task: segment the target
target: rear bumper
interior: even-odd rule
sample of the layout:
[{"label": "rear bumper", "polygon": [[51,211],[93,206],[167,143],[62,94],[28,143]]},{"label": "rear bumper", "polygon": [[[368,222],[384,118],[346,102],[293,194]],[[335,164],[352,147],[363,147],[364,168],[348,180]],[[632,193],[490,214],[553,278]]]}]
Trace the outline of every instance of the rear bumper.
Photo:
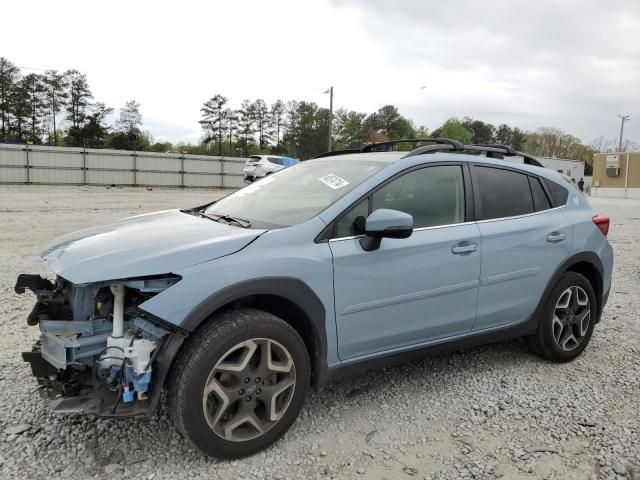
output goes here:
[{"label": "rear bumper", "polygon": [[612,248],[608,241],[607,241],[604,248],[600,254],[603,268],[602,275],[602,296],[599,308],[597,319],[599,322],[601,319],[603,310],[607,303],[612,285],[612,281],[614,260],[614,253]]}]

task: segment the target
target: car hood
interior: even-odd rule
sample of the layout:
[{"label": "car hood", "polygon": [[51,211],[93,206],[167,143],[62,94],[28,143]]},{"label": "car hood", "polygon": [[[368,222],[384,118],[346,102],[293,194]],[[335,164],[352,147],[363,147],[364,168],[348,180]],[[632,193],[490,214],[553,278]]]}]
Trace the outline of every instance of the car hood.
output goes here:
[{"label": "car hood", "polygon": [[108,224],[75,232],[62,238],[40,255],[55,273],[76,285],[100,281],[172,273],[181,268],[235,253],[246,246],[266,230],[245,229],[184,213],[178,210],[169,210],[127,218]]}]

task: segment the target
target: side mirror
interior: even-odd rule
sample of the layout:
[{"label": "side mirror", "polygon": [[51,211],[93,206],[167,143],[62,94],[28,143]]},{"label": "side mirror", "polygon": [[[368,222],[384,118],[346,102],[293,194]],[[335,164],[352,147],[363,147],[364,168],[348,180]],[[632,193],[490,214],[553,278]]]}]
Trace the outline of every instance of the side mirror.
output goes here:
[{"label": "side mirror", "polygon": [[377,250],[380,246],[382,238],[397,238],[395,239],[408,238],[413,233],[413,217],[409,214],[400,211],[389,209],[378,209],[373,212],[367,217],[365,225],[365,236],[360,239],[360,244],[365,251]]}]

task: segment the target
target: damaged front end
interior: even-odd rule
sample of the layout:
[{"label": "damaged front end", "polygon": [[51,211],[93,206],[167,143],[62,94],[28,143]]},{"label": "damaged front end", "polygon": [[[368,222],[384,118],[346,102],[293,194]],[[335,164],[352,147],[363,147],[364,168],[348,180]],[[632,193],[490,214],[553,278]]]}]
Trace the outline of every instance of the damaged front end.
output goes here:
[{"label": "damaged front end", "polygon": [[27,320],[29,325],[38,325],[42,335],[34,345],[32,351],[23,353],[23,359],[31,365],[32,372],[40,387],[41,396],[47,399],[53,411],[68,413],[77,412],[108,416],[118,416],[150,414],[158,404],[162,387],[173,358],[187,334],[178,328],[138,308],[142,303],[178,282],[181,277],[171,274],[78,285],[73,284],[59,276],[52,282],[37,275],[19,275],[15,288],[16,293],[24,293],[27,289],[36,294],[37,301]]}]

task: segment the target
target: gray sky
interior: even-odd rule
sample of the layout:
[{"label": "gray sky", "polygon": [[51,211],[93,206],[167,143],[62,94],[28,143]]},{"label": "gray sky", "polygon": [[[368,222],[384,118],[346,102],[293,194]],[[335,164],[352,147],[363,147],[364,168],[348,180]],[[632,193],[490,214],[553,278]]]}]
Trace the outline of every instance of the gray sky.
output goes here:
[{"label": "gray sky", "polygon": [[243,98],[295,99],[327,104],[326,87],[335,86],[335,106],[369,112],[385,104],[395,104],[419,125],[435,128],[450,116],[470,116],[494,123],[506,123],[526,129],[548,126],[559,127],[589,143],[598,136],[613,138],[618,136],[619,112],[633,116],[625,126],[626,138],[640,142],[640,0],[533,0],[465,0],[453,1],[395,0],[167,1],[132,1],[88,2],[20,0],[3,4],[0,53],[21,67],[66,69],[76,68],[87,74],[96,99],[118,108],[131,98],[141,102],[145,126],[156,139],[196,141],[200,135],[198,122],[201,103],[218,92],[228,97],[235,108]]}]

